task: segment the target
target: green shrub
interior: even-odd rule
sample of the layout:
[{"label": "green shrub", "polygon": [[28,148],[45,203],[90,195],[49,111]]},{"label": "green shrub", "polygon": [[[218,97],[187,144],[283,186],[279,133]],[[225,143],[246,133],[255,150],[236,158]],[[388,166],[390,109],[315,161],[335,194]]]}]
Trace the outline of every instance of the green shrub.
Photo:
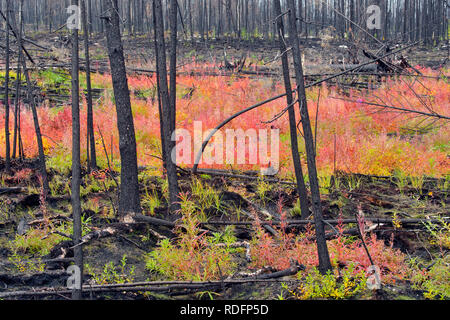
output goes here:
[{"label": "green shrub", "polygon": [[223,234],[217,234],[213,237],[209,237],[199,228],[196,204],[185,195],[181,195],[181,210],[182,214],[181,223],[181,227],[176,230],[178,234],[178,242],[165,239],[161,241],[159,247],[150,253],[146,262],[146,266],[149,271],[158,273],[170,280],[204,281],[211,280],[218,280],[232,272],[235,268],[235,264],[232,259],[232,250],[228,245],[222,246],[218,246],[218,241],[225,241],[225,243],[234,242],[234,238],[230,234],[229,230]]},{"label": "green shrub", "polygon": [[134,281],[135,273],[135,266],[130,266],[132,267],[127,266],[127,256],[123,255],[119,265],[117,267],[112,261],[104,265],[102,272],[96,273],[93,269],[89,264],[85,264],[85,268],[88,274],[91,275],[94,282],[99,285],[110,284],[118,284],[131,283]]},{"label": "green shrub", "polygon": [[450,256],[447,256],[443,258],[439,258],[435,260],[433,266],[428,270],[425,269],[417,271],[412,278],[413,288],[425,291],[424,292],[424,297],[427,299],[450,299],[450,270],[449,266],[450,260]]},{"label": "green shrub", "polygon": [[324,276],[319,272],[317,268],[313,268],[301,285],[296,290],[291,292],[295,297],[302,300],[311,299],[347,299],[353,297],[362,292],[366,289],[366,278],[363,270],[355,274],[355,269],[351,264],[348,268],[341,270],[341,274],[339,278],[329,270]]}]

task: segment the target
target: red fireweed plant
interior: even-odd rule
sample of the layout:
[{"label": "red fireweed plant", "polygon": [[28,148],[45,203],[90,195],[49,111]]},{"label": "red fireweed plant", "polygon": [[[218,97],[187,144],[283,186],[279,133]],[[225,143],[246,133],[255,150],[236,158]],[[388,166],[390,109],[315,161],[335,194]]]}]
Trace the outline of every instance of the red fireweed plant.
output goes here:
[{"label": "red fireweed plant", "polygon": [[[305,266],[307,272],[318,266],[317,248],[314,239],[315,234],[312,224],[306,226],[305,231],[300,234],[287,233],[282,223],[280,227],[272,226],[277,232],[276,236],[269,235],[264,228],[260,219],[255,216],[255,222],[253,226],[255,234],[250,247],[250,252],[252,260],[251,267],[256,268],[271,267],[278,270],[288,269],[292,260]],[[351,265],[355,275],[367,269],[371,263],[360,239],[343,236],[344,228],[342,221],[342,215],[340,214],[337,229],[339,233],[335,239],[327,241],[331,261],[336,273],[339,268],[347,269]],[[378,239],[374,233],[365,236],[365,242],[375,265],[380,267],[383,282],[391,283],[404,278],[408,275],[408,266],[405,255],[399,250],[393,248],[392,242],[387,246],[383,240]]]}]

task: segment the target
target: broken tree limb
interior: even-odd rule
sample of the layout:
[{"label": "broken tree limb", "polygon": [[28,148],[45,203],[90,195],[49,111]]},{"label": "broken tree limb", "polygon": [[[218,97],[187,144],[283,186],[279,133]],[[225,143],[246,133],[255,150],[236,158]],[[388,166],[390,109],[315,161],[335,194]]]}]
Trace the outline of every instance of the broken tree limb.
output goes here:
[{"label": "broken tree limb", "polygon": [[163,226],[171,228],[173,228],[177,225],[173,222],[172,222],[165,220],[151,217],[142,215],[140,214],[138,214],[132,217],[137,222],[142,222],[147,223],[158,226]]},{"label": "broken tree limb", "polygon": [[[14,29],[9,22],[10,21],[7,21],[6,17],[2,11],[3,10],[0,10],[0,14],[6,22],[8,26],[8,27],[12,32],[15,38],[18,39],[18,37]],[[27,57],[30,61],[32,64],[36,64],[35,63],[31,56],[21,42],[20,45],[25,53]],[[20,39],[23,40],[23,39],[24,38]]]},{"label": "broken tree limb", "polygon": [[64,241],[58,244],[52,249],[49,258],[67,258],[66,256],[76,248],[80,246],[85,245],[94,240],[100,239],[117,235],[121,232],[125,231],[128,232],[132,232],[136,224],[120,223],[113,223],[108,226],[104,228],[94,230],[82,237],[79,243],[74,245],[73,241]]},{"label": "broken tree limb", "polygon": [[396,110],[400,112],[413,113],[428,117],[432,117],[440,119],[450,120],[450,117],[448,116],[443,115],[435,113],[429,113],[417,110],[415,110],[404,108],[375,103],[371,102],[358,101],[344,98],[330,96],[330,98],[344,101],[362,104],[383,108]]},{"label": "broken tree limb", "polygon": [[[277,237],[277,232],[270,224],[266,223],[261,223],[261,226],[267,231],[275,237]],[[242,212],[250,218],[252,218],[252,217],[251,213],[244,211]],[[251,224],[254,224],[260,222],[255,220],[257,219],[253,219],[256,221]]]},{"label": "broken tree limb", "polygon": [[[51,51],[51,49],[47,47],[42,46],[35,42],[25,37],[23,37],[22,40],[23,41],[31,44],[37,47],[38,48],[42,49],[46,51]],[[0,32],[5,33],[6,33],[6,31],[1,29],[0,28]],[[14,35],[13,33],[12,35]]]}]

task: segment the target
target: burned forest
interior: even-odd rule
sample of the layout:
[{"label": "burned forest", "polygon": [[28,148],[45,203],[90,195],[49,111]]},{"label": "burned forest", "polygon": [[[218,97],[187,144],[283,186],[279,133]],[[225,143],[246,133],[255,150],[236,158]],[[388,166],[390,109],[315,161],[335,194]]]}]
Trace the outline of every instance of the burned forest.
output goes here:
[{"label": "burned forest", "polygon": [[[319,300],[450,300],[450,212],[449,208],[450,164],[449,1],[441,0],[0,0],[0,300],[8,300],[133,300],[190,302],[170,309],[168,318],[250,315],[266,318],[278,313],[266,302],[274,300],[282,313],[284,301]],[[238,305],[207,308],[200,303],[234,302]]]}]

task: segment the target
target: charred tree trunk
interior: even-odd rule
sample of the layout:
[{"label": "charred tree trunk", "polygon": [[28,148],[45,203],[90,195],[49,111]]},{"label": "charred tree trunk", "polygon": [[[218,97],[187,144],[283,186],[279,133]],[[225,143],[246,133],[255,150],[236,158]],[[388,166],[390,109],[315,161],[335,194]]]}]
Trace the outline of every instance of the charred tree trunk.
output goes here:
[{"label": "charred tree trunk", "polygon": [[134,124],[130,100],[130,96],[128,84],[122,43],[120,29],[120,23],[118,11],[118,0],[103,0],[103,5],[106,10],[105,15],[105,26],[107,41],[108,52],[110,63],[117,117],[117,122],[119,134],[119,144],[121,160],[121,178],[119,204],[119,215],[122,217],[128,214],[139,213],[141,210],[140,205],[136,143]]},{"label": "charred tree trunk", "polygon": [[218,1],[217,6],[217,13],[216,30],[216,38],[219,39],[220,39],[222,30],[222,2],[220,1]]},{"label": "charred tree trunk", "polygon": [[312,205],[314,216],[319,262],[319,271],[324,274],[332,268],[325,236],[325,232],[322,214],[322,210],[315,158],[315,146],[308,112],[306,95],[301,57],[301,53],[298,36],[297,20],[295,6],[295,0],[288,0],[289,18],[289,22],[290,30],[289,35],[294,61],[295,73],[297,84],[297,89],[299,100],[301,120],[302,124],[307,156],[308,172],[311,189],[312,199]]},{"label": "charred tree trunk", "polygon": [[5,169],[7,174],[9,174],[11,170],[10,151],[10,139],[9,120],[10,116],[9,99],[9,80],[10,58],[10,39],[8,25],[10,21],[10,12],[11,14],[10,0],[6,0],[6,26],[5,30],[6,32],[6,60],[5,83],[4,103],[5,109],[5,149],[6,153],[5,158]]},{"label": "charred tree trunk", "polygon": [[188,0],[188,4],[189,18],[189,23],[190,29],[191,41],[193,45],[195,41],[194,38],[194,31],[193,24],[192,9],[193,11],[191,0]]},{"label": "charred tree trunk", "polygon": [[[166,165],[167,161],[166,156],[165,149],[164,116],[163,112],[162,105],[160,90],[161,85],[160,87],[159,77],[157,76],[156,78],[157,86],[158,108],[160,124],[160,128],[161,146],[162,150],[161,151],[161,155],[163,160],[163,164],[164,170],[167,170]],[[153,12],[153,25],[155,26],[156,24],[155,8],[155,4],[153,0],[152,4]],[[154,29],[154,42],[156,46],[157,40],[157,35],[155,27]],[[155,50],[155,53],[156,61],[159,61],[159,54],[158,50]],[[158,76],[159,73],[159,67],[157,63],[156,65],[156,70]]]},{"label": "charred tree trunk", "polygon": [[288,111],[289,115],[290,134],[291,142],[291,147],[296,178],[297,186],[297,192],[298,192],[301,210],[301,215],[302,219],[306,219],[309,215],[308,202],[306,188],[301,163],[298,147],[296,119],[294,106],[294,102],[290,77],[287,47],[285,43],[284,34],[285,34],[283,20],[280,2],[279,0],[274,0],[274,12],[276,17],[279,17],[276,22],[279,35],[279,42],[282,59],[283,76],[287,97],[287,105],[290,106]]},{"label": "charred tree trunk", "polygon": [[[171,108],[169,109],[170,113],[170,121],[169,125],[171,133],[175,131],[176,117],[176,79],[177,47],[177,33],[178,29],[177,22],[177,0],[170,0],[170,17],[169,21],[170,27],[170,90],[169,94],[170,98],[170,104]],[[171,143],[171,151],[175,144]],[[175,161],[175,159],[172,160]]]},{"label": "charred tree trunk", "polygon": [[[15,102],[14,130],[13,143],[13,150],[12,157],[16,159],[17,149],[18,148],[19,157],[22,161],[24,157],[23,146],[21,136],[21,122],[20,118],[21,114],[20,106],[19,101],[20,103],[21,79],[21,62],[23,57],[22,50],[18,50],[18,57],[16,75],[17,75],[15,93],[16,91]],[[19,7],[19,28],[17,40],[18,48],[20,48],[22,43],[23,23],[22,11]]]},{"label": "charred tree trunk", "polygon": [[87,20],[86,0],[82,0],[82,5],[81,9],[82,13],[82,19],[84,40],[84,44],[86,65],[86,73],[87,95],[86,94],[87,102],[87,158],[89,171],[98,169],[97,168],[96,152],[95,143],[93,113],[93,101],[92,97],[91,74],[90,64],[89,43],[89,30]]},{"label": "charred tree trunk", "polygon": [[[38,148],[39,158],[39,168],[42,181],[44,195],[47,195],[50,189],[49,188],[47,172],[46,167],[45,154],[43,145],[42,138],[37,111],[36,101],[33,90],[33,85],[26,63],[25,57],[21,62],[23,70],[27,84],[27,92],[28,98],[32,112],[34,126]],[[22,50],[22,53],[26,53],[25,49],[22,44],[22,36],[18,37],[17,27],[15,21],[15,16],[12,14],[10,23],[6,23],[7,27],[11,30],[13,34],[18,41],[18,46],[19,50]],[[23,17],[23,0],[19,0],[19,11],[21,16]]]},{"label": "charred tree trunk", "polygon": [[[16,160],[17,152],[17,148],[19,144],[19,158],[21,158],[20,141],[21,134],[20,133],[20,107],[19,103],[20,99],[21,81],[20,82],[21,74],[21,68],[20,64],[22,58],[21,51],[19,50],[17,67],[16,70],[17,77],[15,91],[16,93],[14,105],[15,106],[14,113],[14,126],[13,143],[12,158]],[[21,26],[19,31],[21,33]]]},{"label": "charred tree trunk", "polygon": [[178,180],[176,168],[176,164],[171,157],[172,152],[171,147],[172,143],[171,120],[170,116],[174,110],[175,106],[171,105],[171,99],[169,91],[167,77],[166,52],[164,36],[163,16],[161,0],[154,0],[155,30],[156,36],[155,49],[157,56],[158,74],[157,74],[159,86],[158,92],[161,100],[163,119],[164,134],[163,138],[164,149],[166,164],[165,163],[167,173],[169,188],[169,210],[172,212],[179,208],[178,201]]},{"label": "charred tree trunk", "polygon": [[[72,81],[72,164],[71,199],[73,219],[73,238],[75,246],[74,251],[75,265],[79,268],[80,272],[79,274],[82,278],[83,270],[83,258],[82,245],[80,245],[82,235],[81,212],[81,204],[80,193],[81,179],[80,146],[80,125],[79,90],[79,50],[78,29],[74,28],[72,31],[72,69],[71,73]],[[81,300],[82,296],[82,292],[81,287],[82,281],[81,279],[79,288],[74,288],[72,295],[72,299],[77,300]],[[79,6],[79,0],[72,0],[72,5]]]},{"label": "charred tree trunk", "polygon": [[127,21],[128,35],[132,35],[133,31],[132,30],[132,16],[131,12],[132,8],[131,4],[131,0],[127,1]]}]

